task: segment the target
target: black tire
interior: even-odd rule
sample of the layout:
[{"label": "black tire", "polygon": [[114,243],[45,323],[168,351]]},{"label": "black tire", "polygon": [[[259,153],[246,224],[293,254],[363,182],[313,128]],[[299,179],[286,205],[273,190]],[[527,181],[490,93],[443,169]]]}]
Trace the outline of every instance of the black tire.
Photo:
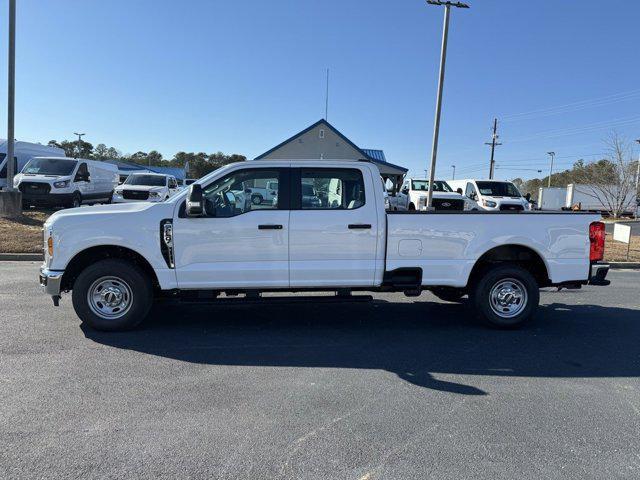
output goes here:
[{"label": "black tire", "polygon": [[254,195],[252,195],[251,200],[251,202],[255,205],[259,205],[263,202],[263,198],[262,195],[258,194]]},{"label": "black tire", "polygon": [[81,206],[82,204],[82,198],[80,193],[76,191],[73,195],[71,200],[68,205],[69,208],[76,208]]},{"label": "black tire", "polygon": [[434,295],[440,299],[448,302],[452,302],[459,303],[463,301],[463,298],[467,291],[461,289],[449,287],[439,287],[431,290]]},{"label": "black tire", "polygon": [[415,205],[412,203],[411,202],[408,206],[408,210],[411,211],[415,211],[416,209]]},{"label": "black tire", "polygon": [[525,269],[516,265],[504,264],[487,269],[477,278],[475,287],[470,291],[471,304],[475,309],[479,318],[492,327],[508,329],[517,328],[531,320],[539,304],[539,287],[534,277]]},{"label": "black tire", "polygon": [[[76,313],[83,323],[95,330],[108,331],[119,331],[131,329],[139,325],[147,315],[153,303],[153,291],[151,281],[147,274],[136,265],[128,261],[117,259],[105,259],[97,262],[85,268],[76,279],[72,291],[72,302]],[[121,302],[122,308],[116,306],[111,316],[106,313],[112,307],[107,304],[110,298],[113,303],[117,303],[117,298],[124,299],[127,303]],[[90,301],[89,296],[90,292],[100,298],[100,291],[104,297],[97,301]],[[98,314],[105,311],[104,315]]]}]

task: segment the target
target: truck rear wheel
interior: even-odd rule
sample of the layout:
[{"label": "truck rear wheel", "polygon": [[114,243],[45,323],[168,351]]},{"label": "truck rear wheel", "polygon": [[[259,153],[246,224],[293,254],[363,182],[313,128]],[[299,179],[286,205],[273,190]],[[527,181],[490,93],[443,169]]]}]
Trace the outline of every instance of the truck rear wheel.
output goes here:
[{"label": "truck rear wheel", "polygon": [[76,313],[83,323],[96,330],[109,331],[127,330],[135,327],[141,323],[148,313],[153,301],[153,294],[151,281],[145,273],[133,263],[118,259],[107,259],[96,262],[84,269],[77,278],[73,286],[72,295],[72,302]]},{"label": "truck rear wheel", "polygon": [[531,320],[539,303],[539,287],[534,277],[525,269],[516,265],[505,265],[496,266],[484,272],[477,282],[476,286],[471,291],[471,302],[479,316],[482,320],[491,326],[501,328],[516,328]]}]

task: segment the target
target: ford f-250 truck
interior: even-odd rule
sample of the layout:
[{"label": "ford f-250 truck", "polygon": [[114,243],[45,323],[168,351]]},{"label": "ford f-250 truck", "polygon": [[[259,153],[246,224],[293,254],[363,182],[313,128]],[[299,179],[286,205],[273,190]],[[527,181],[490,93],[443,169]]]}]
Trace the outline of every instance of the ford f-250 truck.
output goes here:
[{"label": "ford f-250 truck", "polygon": [[[551,286],[578,288],[584,284],[606,285],[607,265],[601,263],[604,249],[604,226],[594,214],[526,212],[501,213],[473,212],[385,212],[378,167],[368,162],[302,160],[249,162],[227,165],[203,178],[165,202],[110,205],[71,209],[54,213],[44,225],[45,260],[40,273],[41,284],[57,306],[62,292],[71,291],[74,309],[84,324],[99,330],[120,330],[134,327],[146,317],[155,298],[167,295],[187,299],[198,297],[215,298],[224,293],[258,299],[264,291],[334,291],[346,296],[355,291],[400,291],[416,297],[425,289],[448,301],[460,301],[465,294],[478,316],[495,327],[516,327],[531,318],[539,302],[539,288]],[[234,192],[277,181],[277,201],[258,204],[237,200]],[[313,185],[320,201],[305,202],[302,185]]]}]

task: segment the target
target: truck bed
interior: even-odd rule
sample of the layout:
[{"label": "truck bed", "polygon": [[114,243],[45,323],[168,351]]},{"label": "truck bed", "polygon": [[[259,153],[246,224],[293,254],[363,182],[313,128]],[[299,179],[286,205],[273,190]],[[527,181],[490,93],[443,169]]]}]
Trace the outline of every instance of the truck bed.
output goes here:
[{"label": "truck bed", "polygon": [[385,270],[390,271],[401,268],[418,267],[422,269],[422,284],[461,287],[465,285],[475,263],[485,254],[494,248],[512,245],[524,247],[533,251],[543,260],[552,284],[587,279],[589,274],[589,224],[600,219],[598,215],[586,213],[546,212],[485,212],[481,211],[455,212],[399,212],[387,212],[387,237]]}]

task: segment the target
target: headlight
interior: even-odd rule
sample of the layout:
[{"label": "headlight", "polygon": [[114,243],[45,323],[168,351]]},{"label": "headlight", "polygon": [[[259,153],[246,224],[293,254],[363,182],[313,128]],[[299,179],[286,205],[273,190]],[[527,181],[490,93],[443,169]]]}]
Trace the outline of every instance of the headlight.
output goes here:
[{"label": "headlight", "polygon": [[492,208],[496,207],[497,203],[493,201],[487,200],[483,200],[483,205],[487,207]]},{"label": "headlight", "polygon": [[158,198],[160,196],[158,192],[152,192],[154,191],[150,192],[149,193],[149,198]]},{"label": "headlight", "polygon": [[56,188],[65,188],[69,186],[70,182],[70,180],[65,180],[63,181],[58,181],[53,183],[53,186]]},{"label": "headlight", "polygon": [[116,195],[121,196],[123,192],[123,190],[115,190],[114,193]]}]

